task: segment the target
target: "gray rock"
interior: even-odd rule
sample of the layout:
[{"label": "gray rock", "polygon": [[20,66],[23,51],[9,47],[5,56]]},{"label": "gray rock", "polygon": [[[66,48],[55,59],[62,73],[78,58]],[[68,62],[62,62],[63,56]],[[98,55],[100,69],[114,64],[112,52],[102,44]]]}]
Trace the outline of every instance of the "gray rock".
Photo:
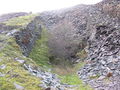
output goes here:
[{"label": "gray rock", "polygon": [[14,82],[14,86],[15,86],[17,90],[24,90],[24,87]]},{"label": "gray rock", "polygon": [[25,63],[25,60],[22,60],[18,58],[15,58],[15,60],[22,64]]},{"label": "gray rock", "polygon": [[0,69],[5,69],[6,67],[6,65],[2,64],[0,67]]},{"label": "gray rock", "polygon": [[5,75],[6,74],[2,74],[0,71],[0,77],[4,77]]},{"label": "gray rock", "polygon": [[7,36],[11,36],[15,34],[15,33],[19,31],[17,30],[13,30],[9,32],[5,35]]},{"label": "gray rock", "polygon": [[35,43],[35,42],[38,38],[38,37],[42,36],[41,35],[42,28],[40,22],[36,21],[37,17],[33,20],[33,21],[28,24],[25,28],[20,28],[22,29],[18,31],[20,32],[15,33],[15,36],[17,44],[20,45],[21,49],[22,49],[22,53],[26,56],[28,56],[32,49]]},{"label": "gray rock", "polygon": [[106,62],[102,60],[100,61],[102,65],[103,63],[103,65],[107,63]]},{"label": "gray rock", "polygon": [[106,76],[101,76],[97,79],[100,80],[102,80],[106,78]]}]

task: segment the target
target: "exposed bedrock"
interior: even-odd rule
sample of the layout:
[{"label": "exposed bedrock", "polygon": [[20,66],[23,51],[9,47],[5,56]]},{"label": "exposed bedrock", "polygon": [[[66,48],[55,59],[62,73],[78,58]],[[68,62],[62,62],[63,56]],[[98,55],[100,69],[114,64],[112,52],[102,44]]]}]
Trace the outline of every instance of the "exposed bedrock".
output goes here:
[{"label": "exposed bedrock", "polygon": [[42,27],[40,23],[41,22],[39,22],[35,19],[37,19],[37,17],[25,27],[20,29],[20,31],[16,33],[15,37],[16,39],[16,41],[20,46],[24,55],[27,56],[29,55],[34,45],[36,40],[39,38],[40,38],[42,29]]}]

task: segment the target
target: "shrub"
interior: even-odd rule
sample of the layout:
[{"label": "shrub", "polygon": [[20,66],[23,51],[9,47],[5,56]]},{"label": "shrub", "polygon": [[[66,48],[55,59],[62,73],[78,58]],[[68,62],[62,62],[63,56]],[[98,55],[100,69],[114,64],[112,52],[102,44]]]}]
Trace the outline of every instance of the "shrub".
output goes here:
[{"label": "shrub", "polygon": [[76,31],[74,29],[72,23],[66,22],[68,21],[65,21],[61,22],[54,26],[55,27],[51,29],[53,30],[50,30],[49,40],[48,41],[48,45],[50,49],[50,53],[57,58],[61,58],[68,59],[75,58],[75,55],[76,53],[79,49],[79,40],[75,39],[75,38],[74,36]]}]

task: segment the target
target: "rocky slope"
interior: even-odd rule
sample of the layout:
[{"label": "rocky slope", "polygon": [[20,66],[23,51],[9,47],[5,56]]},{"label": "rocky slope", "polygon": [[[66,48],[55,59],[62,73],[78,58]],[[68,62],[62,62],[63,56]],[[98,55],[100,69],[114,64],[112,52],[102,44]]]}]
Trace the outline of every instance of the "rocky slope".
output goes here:
[{"label": "rocky slope", "polygon": [[36,22],[37,23],[29,22],[29,24],[25,26],[20,27],[12,26],[8,26],[4,24],[4,28],[0,28],[0,90],[43,90],[49,87],[50,87],[53,89],[59,90],[66,89],[64,88],[68,85],[61,85],[59,80],[56,75],[42,69],[31,59],[27,57],[23,56],[26,55],[26,56],[29,54],[35,43],[36,39],[40,38],[41,33],[42,29],[41,25]]},{"label": "rocky slope", "polygon": [[[87,83],[91,84],[96,90],[118,90],[120,89],[119,80],[119,53],[119,38],[120,32],[119,34],[120,25],[119,21],[120,17],[120,1],[118,0],[104,0],[96,5],[92,5],[88,6],[84,5],[77,6],[73,8],[69,8],[65,10],[47,12],[43,13],[40,17],[44,23],[48,28],[50,32],[50,33],[54,33],[53,35],[58,39],[54,39],[54,40],[51,44],[55,46],[56,42],[58,47],[56,48],[60,48],[64,50],[65,54],[63,55],[69,55],[67,56],[75,57],[75,53],[79,52],[77,50],[85,49],[87,53],[87,59],[85,59],[86,64],[83,68],[82,67],[78,73],[81,79],[82,79]],[[55,56],[63,56],[60,52]],[[62,38],[61,43],[55,41],[59,41],[59,39],[58,38]],[[54,48],[52,52],[54,53],[54,49],[55,51],[58,49]],[[64,44],[62,43],[65,42],[69,43],[70,44]],[[63,46],[59,47],[59,44],[63,44],[62,45]],[[63,30],[64,28],[64,32],[61,33],[61,30]],[[75,46],[71,44],[74,42]],[[69,38],[71,40],[70,43],[69,42]],[[76,42],[72,41],[76,39]],[[66,27],[61,29],[62,28],[59,27]],[[67,36],[65,38],[64,34],[65,35]],[[74,47],[78,47],[79,48],[74,48]],[[83,47],[81,46],[83,43]],[[57,36],[60,35],[61,37]],[[62,48],[63,47],[65,47],[66,48]],[[72,34],[69,33],[71,32]],[[70,54],[68,53],[71,52]]]},{"label": "rocky slope", "polygon": [[[3,90],[63,90],[93,90],[89,87],[83,85],[76,75],[78,68],[80,68],[78,72],[79,77],[87,84],[91,85],[92,88],[96,90],[119,90],[120,88],[119,78],[120,73],[119,68],[120,70],[120,30],[119,32],[120,26],[119,20],[120,18],[120,0],[104,0],[98,4],[92,5],[80,5],[73,7],[56,11],[43,12],[37,15],[15,14],[11,14],[6,16],[0,17],[0,73],[0,89]],[[86,65],[80,65],[84,63]],[[66,67],[71,65],[71,68],[69,67]],[[63,75],[64,72],[67,75]],[[5,17],[10,17],[9,19]],[[83,66],[82,68],[79,67]]]},{"label": "rocky slope", "polygon": [[[42,21],[38,20],[39,16],[33,15],[26,15],[28,16],[23,16],[15,17],[4,22],[1,22],[0,25],[1,25],[0,30],[0,90],[67,90],[71,89],[75,90],[78,88],[78,84],[70,84],[63,82],[61,82],[61,79],[66,81],[67,79],[67,77],[65,76],[63,77],[56,74],[52,71],[53,67],[50,63],[49,61],[47,49],[46,43],[47,45],[47,41],[45,33],[47,33],[48,32],[44,29],[44,25],[40,22]],[[81,82],[82,81],[79,81],[77,76],[75,74],[75,79],[76,79],[83,89],[89,87],[84,87]],[[71,79],[72,80],[71,83],[73,83],[75,81]]]}]

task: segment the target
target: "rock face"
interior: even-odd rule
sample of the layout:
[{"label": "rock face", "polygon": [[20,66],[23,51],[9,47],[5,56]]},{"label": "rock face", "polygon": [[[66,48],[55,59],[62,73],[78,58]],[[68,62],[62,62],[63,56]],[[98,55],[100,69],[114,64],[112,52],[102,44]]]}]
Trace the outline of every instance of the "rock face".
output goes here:
[{"label": "rock face", "polygon": [[40,38],[41,33],[42,29],[40,22],[37,22],[37,16],[33,21],[28,24],[25,28],[23,28],[18,32],[17,32],[15,36],[16,40],[16,41],[20,46],[24,55],[27,56],[28,56],[32,49],[34,45],[36,40],[39,38]]}]

